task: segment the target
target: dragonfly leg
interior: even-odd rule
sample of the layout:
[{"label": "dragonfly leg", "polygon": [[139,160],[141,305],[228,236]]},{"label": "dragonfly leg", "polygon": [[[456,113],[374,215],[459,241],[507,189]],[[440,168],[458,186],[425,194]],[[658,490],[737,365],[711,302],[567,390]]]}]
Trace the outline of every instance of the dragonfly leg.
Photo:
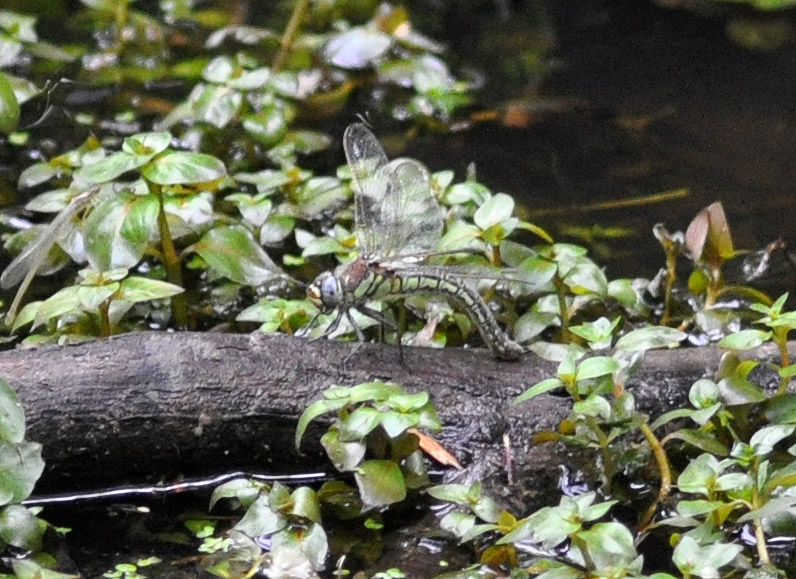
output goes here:
[{"label": "dragonfly leg", "polygon": [[365,343],[366,339],[360,327],[356,323],[350,313],[350,310],[346,309],[345,311],[345,315],[349,322],[352,326],[355,332],[360,343]]},{"label": "dragonfly leg", "polygon": [[377,321],[391,329],[397,331],[398,329],[397,325],[393,321],[388,319],[380,312],[376,310],[366,306],[362,305],[357,308],[360,312]]}]

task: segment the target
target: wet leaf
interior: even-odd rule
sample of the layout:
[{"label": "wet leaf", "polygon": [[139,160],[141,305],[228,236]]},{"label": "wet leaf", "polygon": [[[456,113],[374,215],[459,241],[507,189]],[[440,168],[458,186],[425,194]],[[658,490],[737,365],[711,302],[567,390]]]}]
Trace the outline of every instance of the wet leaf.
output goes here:
[{"label": "wet leaf", "polygon": [[91,184],[100,184],[109,182],[114,180],[126,173],[137,169],[149,162],[150,156],[144,155],[134,155],[124,152],[118,152],[110,155],[90,164],[85,165],[75,173],[75,179]]},{"label": "wet leaf", "polygon": [[324,50],[324,55],[327,61],[332,65],[347,69],[359,69],[366,68],[386,54],[392,44],[391,37],[377,30],[361,27],[355,27],[332,38]]},{"label": "wet leaf", "polygon": [[294,490],[291,496],[293,505],[290,514],[316,523],[320,522],[321,515],[320,511],[320,507],[317,496],[314,490],[309,487],[303,486]]},{"label": "wet leaf", "polygon": [[582,361],[578,366],[576,376],[576,381],[586,380],[612,374],[621,368],[621,364],[613,358],[602,356],[596,356]]},{"label": "wet leaf", "polygon": [[383,417],[382,413],[368,406],[360,406],[340,422],[339,427],[339,436],[341,441],[346,442],[358,441],[363,439],[379,425]]},{"label": "wet leaf", "polygon": [[5,380],[0,379],[0,441],[14,444],[18,444],[23,441],[25,432],[25,418],[23,409],[16,393]]},{"label": "wet leaf", "polygon": [[0,545],[11,545],[22,550],[31,551],[39,551],[42,547],[42,538],[46,525],[37,519],[29,509],[21,505],[10,505],[0,510]]},{"label": "wet leaf", "polygon": [[790,436],[796,429],[796,424],[775,424],[761,428],[751,436],[749,443],[754,450],[757,456],[764,456],[773,451],[775,445],[782,440]]},{"label": "wet leaf", "polygon": [[269,107],[255,114],[247,115],[242,118],[242,128],[256,141],[267,148],[281,142],[287,131],[288,125],[283,111],[275,107]]},{"label": "wet leaf", "polygon": [[5,442],[0,442],[0,505],[6,505],[10,503],[17,503],[27,498],[32,491],[36,482],[41,475],[44,467],[44,463],[41,457],[41,444],[24,441],[18,444],[12,444]]},{"label": "wet leaf", "polygon": [[667,435],[671,438],[679,439],[701,450],[715,454],[719,456],[726,456],[730,453],[726,445],[709,434],[696,430],[682,429]]},{"label": "wet leaf", "polygon": [[116,299],[132,303],[144,302],[154,300],[168,298],[183,292],[184,289],[176,285],[163,281],[137,276],[131,276],[123,280],[120,285],[118,294]]},{"label": "wet leaf", "polygon": [[223,129],[235,118],[243,102],[243,95],[239,92],[225,86],[213,85],[197,85],[191,95],[190,100],[196,120],[207,123],[218,129]]},{"label": "wet leaf", "polygon": [[634,538],[631,532],[623,525],[617,522],[596,523],[589,529],[578,533],[578,545],[583,545],[588,553],[590,559],[598,569],[615,567],[632,568],[637,555],[634,544]]},{"label": "wet leaf", "polygon": [[361,464],[355,473],[355,477],[363,505],[363,509],[368,510],[403,501],[406,496],[406,487],[403,476],[398,465],[392,461],[384,460],[369,460]]},{"label": "wet leaf", "polygon": [[318,400],[310,404],[303,412],[297,424],[295,436],[295,449],[299,449],[301,439],[309,423],[316,418],[328,412],[335,411],[345,406],[348,402],[347,396],[335,399],[330,399]]},{"label": "wet leaf", "polygon": [[487,200],[475,213],[473,217],[473,221],[480,229],[485,230],[510,218],[513,212],[515,203],[512,197],[503,193],[499,193]]},{"label": "wet leaf", "polygon": [[391,411],[386,412],[381,412],[382,416],[380,424],[390,438],[393,439],[398,437],[408,429],[417,426],[419,421],[416,413],[407,414]]},{"label": "wet leaf", "polygon": [[79,579],[79,575],[72,575],[58,572],[43,566],[34,560],[30,559],[12,559],[11,564],[14,572],[17,579]]},{"label": "wet leaf", "polygon": [[343,442],[341,441],[337,430],[331,430],[322,436],[321,443],[329,458],[337,470],[343,472],[348,472],[353,470],[361,463],[364,458],[366,450],[366,445],[362,441]]},{"label": "wet leaf", "polygon": [[251,232],[240,226],[226,226],[213,228],[205,234],[192,248],[215,270],[221,275],[238,283],[254,286],[259,286],[270,280],[284,275],[252,237]]},{"label": "wet leaf", "polygon": [[10,133],[16,130],[20,117],[20,109],[19,104],[8,78],[4,73],[0,72],[0,133]]},{"label": "wet leaf", "polygon": [[91,267],[98,271],[105,271],[115,268],[132,268],[141,260],[149,242],[157,237],[158,227],[159,201],[154,195],[137,196],[129,192],[125,192],[106,199],[97,206],[86,219],[84,223],[84,236],[86,253]]},{"label": "wet leaf", "polygon": [[683,535],[676,547],[672,558],[675,564],[683,574],[700,577],[706,579],[714,579],[720,576],[719,569],[733,560],[743,550],[743,546],[732,544],[714,543],[703,547],[699,545],[695,539],[687,535]]},{"label": "wet leaf", "polygon": [[518,404],[533,398],[549,391],[562,387],[564,382],[557,378],[550,378],[539,382],[519,396],[513,401],[513,404]]},{"label": "wet leaf", "polygon": [[743,351],[752,349],[758,347],[771,338],[773,332],[767,332],[759,330],[748,329],[746,330],[741,330],[724,337],[718,344],[720,347],[737,351]]},{"label": "wet leaf", "polygon": [[155,155],[162,152],[167,149],[171,142],[172,136],[168,131],[156,132],[140,133],[126,138],[123,142],[122,147],[122,151],[131,155],[144,157],[150,159]]},{"label": "wet leaf", "polygon": [[686,339],[687,335],[683,332],[670,328],[662,326],[652,326],[643,328],[629,332],[620,338],[615,345],[615,349],[630,352],[644,351],[649,349],[676,347],[679,342]]},{"label": "wet leaf", "polygon": [[212,510],[216,503],[220,500],[230,498],[237,499],[243,506],[248,508],[261,492],[262,485],[250,479],[244,478],[239,478],[224,483],[214,489],[210,500],[209,509]]},{"label": "wet leaf", "polygon": [[142,175],[151,182],[162,185],[187,185],[214,181],[226,175],[226,169],[222,161],[211,155],[176,151],[159,156],[142,168]]},{"label": "wet leaf", "polygon": [[264,496],[260,495],[251,505],[243,517],[233,528],[251,538],[256,538],[265,535],[269,535],[278,531],[286,527],[288,523],[288,519],[275,511],[269,506],[268,502]]},{"label": "wet leaf", "polygon": [[40,304],[36,312],[36,316],[34,322],[34,327],[42,324],[54,317],[58,317],[64,314],[78,310],[80,304],[80,300],[78,294],[79,290],[79,286],[70,286],[60,290],[49,298]]}]

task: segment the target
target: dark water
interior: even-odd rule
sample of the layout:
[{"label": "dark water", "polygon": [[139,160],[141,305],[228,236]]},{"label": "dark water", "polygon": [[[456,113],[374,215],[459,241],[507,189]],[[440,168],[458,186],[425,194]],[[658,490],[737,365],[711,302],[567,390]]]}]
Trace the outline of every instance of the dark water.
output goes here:
[{"label": "dark water", "polygon": [[[737,249],[756,249],[781,236],[787,241],[795,241],[794,207],[796,110],[796,50],[793,37],[777,51],[761,52],[742,48],[731,40],[725,30],[732,18],[749,16],[740,9],[705,16],[691,11],[664,9],[647,2],[551,1],[547,7],[549,49],[545,58],[549,68],[539,76],[529,75],[524,85],[506,77],[504,61],[481,63],[487,78],[485,97],[490,95],[490,82],[535,113],[526,128],[510,128],[496,124],[482,125],[446,141],[425,158],[434,168],[455,167],[463,171],[468,162],[476,160],[479,178],[493,188],[510,192],[530,210],[557,209],[557,217],[540,217],[535,220],[554,231],[563,224],[631,227],[632,236],[608,243],[611,253],[596,259],[609,265],[609,275],[654,275],[663,258],[650,230],[656,222],[665,222],[670,230],[685,229],[698,210],[718,199],[724,203]],[[662,204],[648,204],[629,209],[583,213],[565,208],[650,195],[685,187],[689,196]],[[539,17],[529,2],[515,4],[506,28],[514,34],[541,34],[534,26]],[[460,50],[477,60],[479,55],[467,50],[467,38],[451,37],[452,51]],[[491,31],[498,30],[499,17],[492,13]],[[527,39],[525,45],[541,45],[540,40]],[[507,53],[505,59],[520,58],[518,54]]]}]

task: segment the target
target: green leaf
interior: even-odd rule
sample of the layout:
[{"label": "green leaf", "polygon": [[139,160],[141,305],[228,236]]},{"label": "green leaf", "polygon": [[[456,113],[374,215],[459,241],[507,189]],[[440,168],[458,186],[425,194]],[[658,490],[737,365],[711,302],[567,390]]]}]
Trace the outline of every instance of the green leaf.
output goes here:
[{"label": "green leaf", "polygon": [[595,393],[591,393],[586,399],[578,401],[573,404],[573,414],[580,415],[598,417],[607,420],[611,414],[611,407],[609,402],[601,396]]},{"label": "green leaf", "polygon": [[404,413],[389,411],[382,413],[381,425],[389,438],[395,439],[408,429],[418,425],[419,418],[417,413]]},{"label": "green leaf", "polygon": [[392,44],[391,37],[375,29],[360,27],[355,27],[331,38],[324,51],[324,55],[328,63],[346,69],[362,69],[368,67],[383,56],[388,51]]},{"label": "green leaf", "polygon": [[726,456],[730,453],[726,445],[709,434],[696,430],[682,429],[667,435],[671,438],[679,439],[701,450],[715,454],[719,456]]},{"label": "green leaf", "polygon": [[485,230],[510,218],[513,212],[515,203],[512,197],[504,193],[498,193],[489,199],[477,210],[473,216],[473,221],[480,229]]},{"label": "green leaf", "polygon": [[101,159],[91,164],[85,165],[75,173],[75,179],[90,184],[100,184],[112,181],[124,174],[128,172],[139,168],[146,164],[149,160],[148,156],[131,155],[125,152],[117,152]]},{"label": "green leaf", "polygon": [[609,568],[614,566],[631,567],[633,562],[638,556],[635,549],[633,535],[623,524],[616,522],[603,522],[594,525],[588,529],[577,533],[578,541],[577,546],[583,545],[588,553],[590,559],[597,569]]},{"label": "green leaf", "polygon": [[222,226],[209,230],[192,248],[215,270],[221,275],[238,283],[254,286],[259,286],[275,278],[286,277],[256,242],[249,231],[241,226]]},{"label": "green leaf", "polygon": [[463,484],[453,483],[429,487],[425,492],[436,499],[464,506],[469,504],[468,496],[469,486]]},{"label": "green leaf", "polygon": [[70,286],[60,290],[49,298],[40,304],[36,312],[36,316],[34,322],[34,327],[42,324],[54,317],[58,317],[67,313],[77,311],[80,305],[79,292],[79,286]]},{"label": "green leaf", "polygon": [[341,398],[334,400],[318,400],[310,404],[303,412],[297,424],[295,438],[295,448],[299,450],[301,439],[309,423],[316,418],[328,412],[337,410],[345,406],[349,401],[345,398]]},{"label": "green leaf", "polygon": [[119,287],[118,281],[99,286],[80,286],[77,293],[80,304],[80,308],[84,311],[89,312],[96,312],[100,306],[115,294]]},{"label": "green leaf", "polygon": [[98,271],[105,271],[116,268],[132,268],[141,260],[149,242],[158,235],[158,225],[159,203],[157,197],[150,195],[139,196],[127,191],[106,199],[97,206],[86,219],[84,223],[84,236],[87,257],[92,268]]},{"label": "green leaf", "polygon": [[548,378],[536,384],[517,397],[513,402],[515,405],[533,398],[542,394],[563,386],[563,382],[557,378]]},{"label": "green leaf", "polygon": [[79,575],[73,575],[61,573],[44,567],[32,559],[13,559],[11,563],[14,573],[17,579],[79,579]]},{"label": "green leaf", "polygon": [[193,114],[197,121],[208,123],[218,129],[223,129],[235,118],[243,102],[243,93],[224,86],[199,84],[195,87],[189,98],[193,108]]},{"label": "green leaf", "polygon": [[288,523],[288,519],[272,509],[269,505],[265,496],[261,495],[252,503],[242,519],[232,528],[243,533],[251,538],[255,538],[265,535],[269,535],[278,531],[286,527]]},{"label": "green leaf", "polygon": [[677,479],[677,486],[683,492],[707,495],[712,491],[715,481],[719,474],[720,468],[718,460],[713,456],[709,454],[703,454],[690,462]]},{"label": "green leaf", "polygon": [[218,56],[214,58],[207,64],[202,72],[202,77],[209,82],[220,84],[222,84],[229,80],[235,70],[235,66],[231,58],[224,56]]},{"label": "green leaf", "polygon": [[772,332],[761,331],[761,330],[748,329],[738,331],[723,338],[718,345],[723,348],[738,351],[746,351],[758,347],[764,343],[772,336]]},{"label": "green leaf", "polygon": [[138,276],[132,276],[125,279],[121,282],[118,295],[116,299],[132,303],[142,302],[160,299],[165,299],[183,292],[184,289],[176,285],[166,282]]},{"label": "green leaf", "polygon": [[776,424],[792,424],[796,423],[796,394],[786,393],[786,394],[775,397],[767,401],[765,416],[768,422]]},{"label": "green leaf", "polygon": [[694,407],[700,409],[706,408],[711,406],[717,402],[719,395],[718,388],[713,380],[704,379],[700,379],[693,384],[689,392],[689,400]]},{"label": "green leaf", "polygon": [[629,332],[620,338],[615,345],[615,349],[630,352],[643,351],[658,348],[667,348],[676,347],[678,343],[687,338],[687,334],[678,330],[662,326],[652,326],[643,328]]},{"label": "green leaf", "polygon": [[753,383],[741,376],[734,374],[720,380],[717,385],[721,401],[727,406],[736,406],[750,403],[765,402],[767,399],[765,394]]},{"label": "green leaf", "polygon": [[247,478],[238,478],[224,483],[214,489],[210,499],[209,509],[212,510],[219,500],[231,498],[237,499],[243,506],[248,508],[259,495],[263,485]]},{"label": "green leaf", "polygon": [[163,154],[157,157],[143,167],[141,173],[148,180],[159,185],[187,185],[214,181],[226,176],[226,169],[222,161],[211,155],[178,151]]},{"label": "green leaf", "polygon": [[20,117],[20,106],[8,78],[4,73],[0,72],[0,133],[10,133],[16,130]]},{"label": "green leaf", "polygon": [[16,393],[4,379],[0,379],[0,440],[12,444],[18,444],[23,441],[25,432],[25,418],[23,409]]},{"label": "green leaf", "polygon": [[692,575],[706,579],[714,579],[720,576],[718,569],[731,562],[743,550],[742,546],[733,544],[715,543],[702,547],[691,536],[685,535],[681,539],[674,551],[672,559],[677,567],[683,574]]},{"label": "green leaf", "polygon": [[621,364],[615,359],[608,357],[599,356],[597,357],[587,358],[578,365],[576,376],[576,380],[580,381],[612,374],[621,368]]},{"label": "green leaf", "polygon": [[0,506],[21,501],[29,496],[42,472],[44,467],[44,463],[41,457],[41,444],[24,441],[18,444],[11,444],[4,442],[0,442]]},{"label": "green leaf", "polygon": [[270,147],[280,142],[284,137],[287,132],[288,124],[283,111],[275,107],[269,107],[257,113],[244,116],[242,120],[242,127],[256,142],[265,147]]},{"label": "green leaf", "polygon": [[139,133],[131,136],[125,139],[122,145],[122,151],[131,155],[144,157],[148,160],[167,149],[171,142],[172,136],[168,131],[158,132]]},{"label": "green leaf", "polygon": [[330,430],[321,437],[321,444],[335,467],[339,472],[347,472],[352,471],[362,463],[367,448],[365,443],[361,441],[345,442],[340,441],[338,430]]},{"label": "green leaf", "polygon": [[19,549],[29,551],[39,551],[42,547],[42,537],[46,527],[44,523],[38,520],[29,509],[21,505],[10,505],[0,510],[0,545],[11,545]]},{"label": "green leaf", "polygon": [[367,406],[361,406],[355,410],[339,423],[339,436],[341,441],[348,442],[359,441],[363,439],[378,426],[382,419],[383,414],[377,410]]},{"label": "green leaf", "polygon": [[756,456],[764,456],[773,451],[775,445],[782,440],[790,436],[796,429],[796,424],[774,424],[759,429],[750,439],[749,444],[754,449]]},{"label": "green leaf", "polygon": [[18,181],[18,185],[21,189],[34,187],[46,182],[58,173],[58,169],[49,162],[38,162],[25,168],[20,175]]},{"label": "green leaf", "polygon": [[360,492],[360,496],[365,510],[382,507],[405,500],[406,494],[406,488],[403,476],[398,465],[392,461],[384,460],[370,460],[362,463],[355,473],[356,482]]},{"label": "green leaf", "polygon": [[316,523],[320,522],[321,517],[320,508],[317,496],[314,490],[309,487],[303,486],[294,490],[292,494],[292,500],[293,506],[290,514]]},{"label": "green leaf", "polygon": [[695,517],[707,514],[725,506],[722,501],[712,501],[699,499],[697,500],[685,500],[677,502],[677,513],[682,517]]}]

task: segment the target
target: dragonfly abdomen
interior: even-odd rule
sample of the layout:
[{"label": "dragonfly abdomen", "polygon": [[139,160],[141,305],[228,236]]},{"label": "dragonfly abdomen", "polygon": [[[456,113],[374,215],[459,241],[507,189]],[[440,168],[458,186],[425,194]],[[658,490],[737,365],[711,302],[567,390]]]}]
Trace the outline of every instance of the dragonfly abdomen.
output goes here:
[{"label": "dragonfly abdomen", "polygon": [[396,297],[414,294],[441,294],[447,296],[468,312],[470,317],[476,325],[484,341],[493,353],[503,359],[517,359],[527,351],[524,347],[510,339],[498,324],[489,308],[478,292],[457,278],[441,274],[437,275],[400,273],[378,274],[374,272],[371,284],[363,284],[362,295],[368,299],[377,299],[387,297]]}]

